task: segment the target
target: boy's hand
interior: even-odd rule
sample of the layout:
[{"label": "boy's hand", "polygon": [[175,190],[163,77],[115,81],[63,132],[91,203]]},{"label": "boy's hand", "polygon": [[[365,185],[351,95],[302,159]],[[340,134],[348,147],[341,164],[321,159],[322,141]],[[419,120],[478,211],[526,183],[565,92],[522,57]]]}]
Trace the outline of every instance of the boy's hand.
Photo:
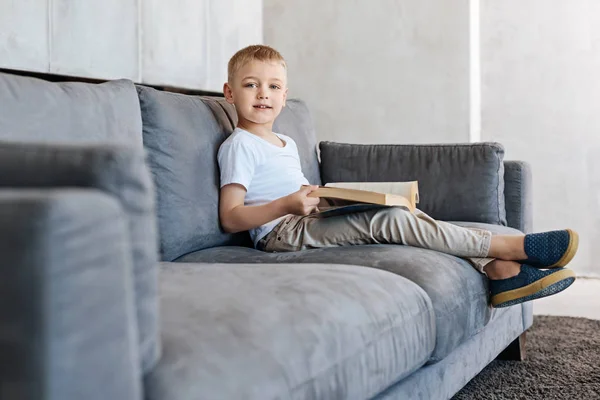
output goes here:
[{"label": "boy's hand", "polygon": [[317,189],[319,187],[316,185],[309,185],[307,186],[302,186],[300,190],[285,197],[286,211],[287,213],[297,215],[307,215],[317,208],[321,198],[315,197],[308,197],[308,194]]}]

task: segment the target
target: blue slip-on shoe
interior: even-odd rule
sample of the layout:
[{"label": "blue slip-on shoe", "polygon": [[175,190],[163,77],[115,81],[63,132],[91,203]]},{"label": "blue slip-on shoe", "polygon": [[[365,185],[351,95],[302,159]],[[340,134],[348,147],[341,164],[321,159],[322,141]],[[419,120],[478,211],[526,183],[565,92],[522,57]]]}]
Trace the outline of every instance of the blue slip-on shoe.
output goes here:
[{"label": "blue slip-on shoe", "polygon": [[525,252],[528,258],[519,262],[538,268],[545,268],[564,267],[572,260],[578,248],[579,241],[578,234],[574,231],[569,229],[524,235]]},{"label": "blue slip-on shoe", "polygon": [[519,274],[511,278],[496,280],[489,280],[489,286],[491,294],[491,303],[493,307],[505,307],[548,296],[555,294],[569,287],[575,280],[575,274],[572,270],[564,268],[557,268],[550,270],[541,270],[523,263]]}]

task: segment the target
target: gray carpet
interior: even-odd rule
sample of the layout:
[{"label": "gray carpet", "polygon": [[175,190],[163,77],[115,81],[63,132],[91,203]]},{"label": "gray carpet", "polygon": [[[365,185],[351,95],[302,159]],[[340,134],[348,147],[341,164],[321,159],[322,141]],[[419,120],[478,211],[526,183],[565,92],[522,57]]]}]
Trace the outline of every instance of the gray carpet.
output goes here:
[{"label": "gray carpet", "polygon": [[600,399],[600,321],[581,318],[540,316],[535,316],[533,325],[527,332],[525,361],[494,361],[454,396],[452,400],[481,399],[501,400],[508,399],[574,399]]}]

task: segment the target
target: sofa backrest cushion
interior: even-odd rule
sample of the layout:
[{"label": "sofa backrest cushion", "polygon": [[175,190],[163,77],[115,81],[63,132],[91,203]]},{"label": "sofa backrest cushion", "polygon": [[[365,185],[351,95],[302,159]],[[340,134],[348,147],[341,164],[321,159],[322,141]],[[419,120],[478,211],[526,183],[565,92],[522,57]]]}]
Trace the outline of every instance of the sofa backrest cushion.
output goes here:
[{"label": "sofa backrest cushion", "polygon": [[222,245],[250,245],[248,232],[236,234],[229,234],[220,229],[218,213],[218,192],[219,176],[216,161],[216,153],[220,145],[233,128],[227,114],[219,105],[217,100],[206,100],[199,96],[191,96],[160,91],[142,86],[137,86],[143,122],[143,140],[148,156],[147,160],[155,182],[160,249],[160,256],[163,261],[171,261],[187,253],[200,249]]},{"label": "sofa backrest cushion", "polygon": [[[0,73],[0,142],[30,144],[37,147],[41,143],[49,145],[57,145],[82,146],[93,155],[94,145],[98,145],[100,162],[112,163],[123,168],[121,176],[127,176],[127,181],[120,184],[121,192],[120,196],[129,218],[128,224],[134,271],[134,287],[142,369],[146,373],[156,364],[160,354],[158,329],[157,264],[157,239],[153,183],[143,155],[141,114],[135,86],[129,80],[120,80],[97,84],[75,82],[55,83],[33,78]],[[132,156],[122,158],[128,162],[119,164],[109,155],[101,156],[105,145],[110,145]],[[57,185],[65,185],[63,177],[57,177]],[[73,155],[74,162],[82,155]],[[80,163],[96,161],[89,158]],[[73,182],[78,174],[73,172]]]},{"label": "sofa backrest cushion", "polygon": [[91,84],[79,82],[69,82],[55,83],[34,78],[0,73],[0,123],[2,127],[1,138],[8,138],[24,142],[51,143],[59,142],[89,144],[122,144],[142,149],[142,137],[141,132],[142,124],[138,101],[133,83],[124,79],[98,84]]},{"label": "sofa backrest cushion", "polygon": [[440,144],[349,144],[324,141],[320,143],[322,180],[326,183],[333,182],[395,182],[418,181],[420,201],[417,208],[436,219],[446,221],[466,221],[502,225],[507,226],[504,192],[504,149],[501,144],[493,142]]},{"label": "sofa backrest cushion", "polygon": [[[143,86],[137,86],[143,121],[143,140],[148,156],[148,162],[155,181],[161,258],[165,261],[171,261],[185,254],[206,248],[229,245],[253,246],[248,233],[229,234],[223,231],[220,225],[218,212],[219,194],[219,172],[217,158],[218,148],[236,126],[237,120],[234,107],[220,97],[186,95],[161,91]],[[291,100],[276,121],[274,129],[291,137],[297,142],[301,156],[302,168],[309,181],[316,183],[320,182],[316,148],[316,140],[306,108],[301,101]]]}]

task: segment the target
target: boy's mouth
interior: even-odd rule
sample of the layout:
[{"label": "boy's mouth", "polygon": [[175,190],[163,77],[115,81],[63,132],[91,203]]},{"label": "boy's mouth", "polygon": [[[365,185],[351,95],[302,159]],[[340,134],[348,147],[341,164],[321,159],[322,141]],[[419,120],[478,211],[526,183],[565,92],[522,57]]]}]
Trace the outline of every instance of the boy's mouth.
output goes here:
[{"label": "boy's mouth", "polygon": [[255,105],[252,107],[259,109],[271,109],[272,107],[266,105],[262,105],[258,104],[260,105]]}]

